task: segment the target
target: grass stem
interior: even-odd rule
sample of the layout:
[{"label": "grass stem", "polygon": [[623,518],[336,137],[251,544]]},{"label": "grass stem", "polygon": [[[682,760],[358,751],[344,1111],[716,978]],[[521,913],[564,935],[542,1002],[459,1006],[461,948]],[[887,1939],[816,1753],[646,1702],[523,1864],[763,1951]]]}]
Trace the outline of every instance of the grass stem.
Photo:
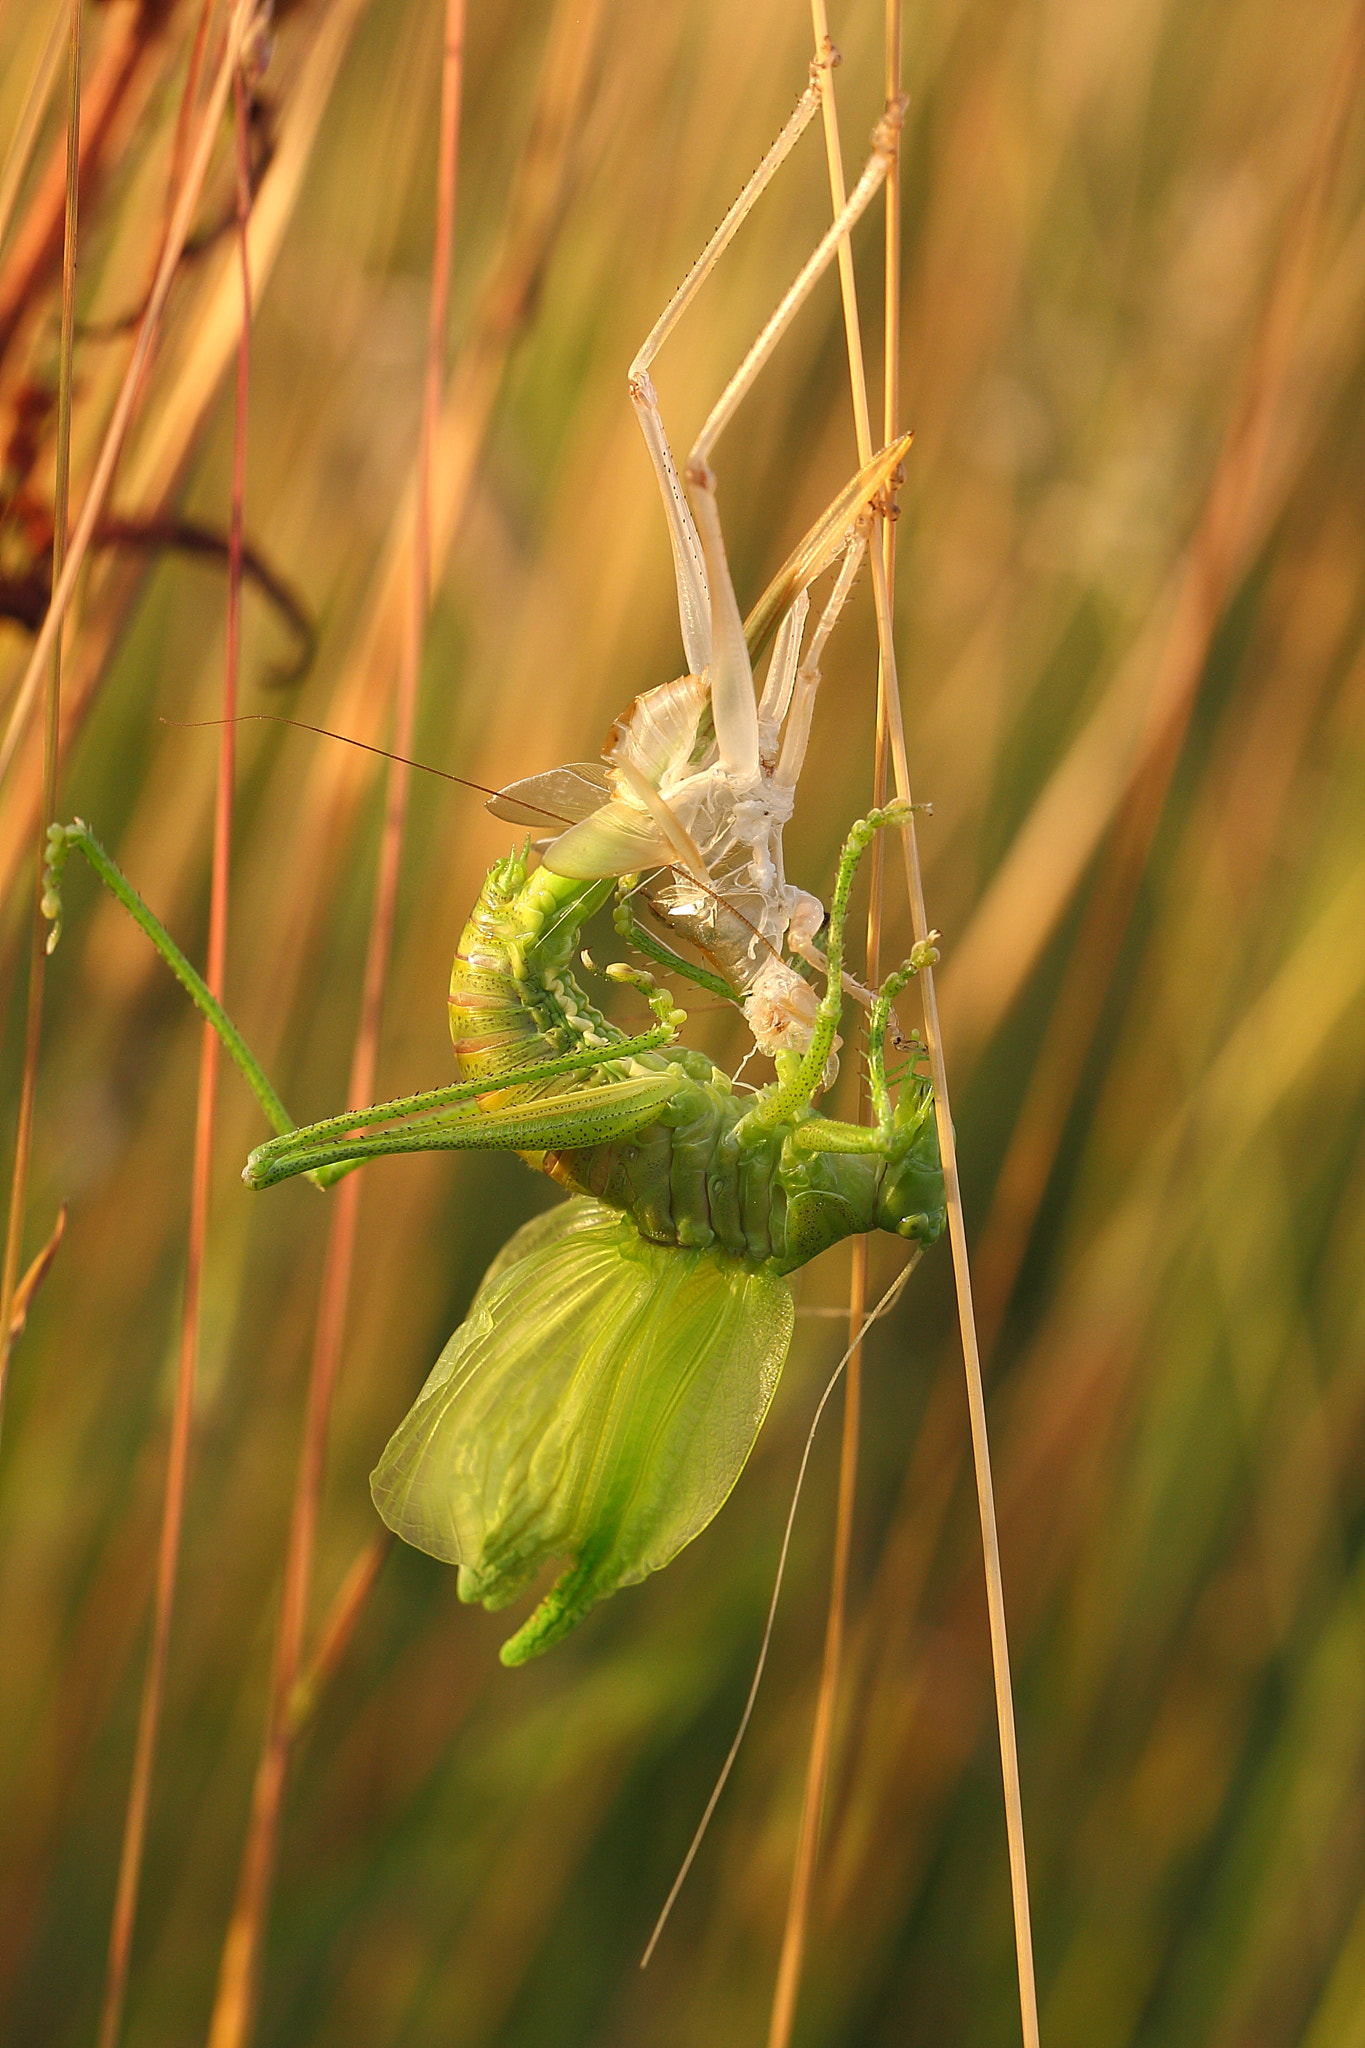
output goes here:
[{"label": "grass stem", "polygon": [[[241,2048],[253,2031],[264,1937],[304,1660],[305,1633],[327,1441],[354,1269],[362,1182],[354,1176],[340,1185],[332,1212],[308,1388],[302,1447],[292,1506],[266,1730],[257,1768],[248,1827],[208,2035],[209,2048]],[[446,0],[437,176],[437,209],[414,513],[410,599],[399,673],[380,852],[347,1100],[350,1108],[363,1108],[372,1100],[397,907],[430,579],[433,457],[444,388],[443,356],[448,310],[463,60],[464,0]],[[361,1577],[358,1597],[362,1600],[373,1578]]]},{"label": "grass stem", "polygon": [[[49,641],[44,727],[42,792],[31,929],[24,1051],[0,1289],[0,1428],[2,1432],[10,1358],[16,1335],[14,1309],[21,1268],[42,1030],[47,953],[47,923],[42,907],[47,828],[55,820],[60,754],[62,634],[59,627]],[[80,0],[71,0],[68,28],[68,87],[65,206],[63,245],[61,330],[53,526],[53,579],[55,584],[66,556],[68,532],[74,342],[74,318],[80,164],[82,24]]]},{"label": "grass stem", "polygon": [[[121,2034],[139,1896],[153,1777],[158,1749],[182,1538],[192,1436],[213,1162],[221,1042],[212,1022],[205,1021],[201,1035],[186,1265],[174,1399],[158,1548],[152,1635],[145,1671],[116,1888],[97,2048],[116,2048]],[[246,454],[249,402],[252,299],[248,236],[251,203],[244,81],[239,70],[233,81],[235,154],[236,238],[240,261],[241,321],[237,352],[230,506],[225,648],[205,982],[220,1005],[225,993],[239,677]]]}]

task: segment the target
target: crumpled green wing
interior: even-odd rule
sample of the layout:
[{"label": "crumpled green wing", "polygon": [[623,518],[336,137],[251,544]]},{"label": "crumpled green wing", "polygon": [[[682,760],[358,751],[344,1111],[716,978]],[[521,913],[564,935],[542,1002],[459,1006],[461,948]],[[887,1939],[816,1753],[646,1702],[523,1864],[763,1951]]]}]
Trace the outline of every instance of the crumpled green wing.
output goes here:
[{"label": "crumpled green wing", "polygon": [[714,1252],[646,1244],[627,1218],[588,1198],[575,1198],[522,1228],[491,1267],[470,1309],[372,1475],[372,1496],[387,1526],[416,1547],[460,1565],[459,1596],[499,1609],[515,1598],[550,1557],[568,1558],[571,1567],[501,1653],[504,1663],[521,1663],[557,1642],[599,1599],[663,1566],[712,1519],[739,1477],[771,1401],[790,1341],[794,1305],[786,1283]]}]

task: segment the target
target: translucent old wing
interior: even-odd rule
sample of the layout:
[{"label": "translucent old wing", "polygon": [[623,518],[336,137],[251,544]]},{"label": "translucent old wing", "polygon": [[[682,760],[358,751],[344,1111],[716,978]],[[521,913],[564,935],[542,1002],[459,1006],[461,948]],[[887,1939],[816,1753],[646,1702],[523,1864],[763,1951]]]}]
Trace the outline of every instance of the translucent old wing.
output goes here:
[{"label": "translucent old wing", "polygon": [[550,1557],[568,1558],[571,1567],[501,1653],[505,1663],[520,1663],[558,1641],[598,1600],[664,1565],[713,1518],[738,1478],[769,1406],[790,1341],[794,1308],[787,1284],[713,1252],[648,1245],[628,1220],[595,1201],[578,1197],[524,1227],[490,1268],[471,1308],[371,1477],[375,1503],[388,1526],[414,1546],[460,1565],[459,1595],[497,1609],[515,1598]]},{"label": "translucent old wing", "polygon": [[667,776],[680,774],[686,769],[697,747],[699,720],[710,704],[709,689],[706,680],[690,674],[637,695],[613,726],[602,751],[605,763],[629,762],[652,787],[659,788]]},{"label": "translucent old wing", "polygon": [[605,876],[629,874],[667,864],[677,856],[649,813],[616,796],[564,832],[543,850],[545,862],[554,872],[570,879],[594,880]]},{"label": "translucent old wing", "polygon": [[590,815],[611,794],[607,768],[602,761],[570,763],[511,783],[487,800],[485,807],[493,816],[542,834],[554,831]]}]

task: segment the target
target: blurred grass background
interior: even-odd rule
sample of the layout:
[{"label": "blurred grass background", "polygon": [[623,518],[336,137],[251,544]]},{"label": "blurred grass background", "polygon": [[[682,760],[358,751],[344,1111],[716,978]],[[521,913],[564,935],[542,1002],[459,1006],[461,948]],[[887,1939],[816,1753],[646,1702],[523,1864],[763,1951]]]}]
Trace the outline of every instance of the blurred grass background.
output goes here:
[{"label": "blurred grass background", "polygon": [[[1047,2048],[1358,2048],[1365,2043],[1365,1058],[1364,140],[1357,112],[1360,10],[1157,0],[935,0],[906,21],[904,413],[916,430],[900,524],[899,648],[932,921],[944,931],[942,1002],[984,1326]],[[664,1576],[618,1598],[543,1663],[509,1674],[495,1660],[507,1620],[459,1609],[451,1571],[395,1545],[302,1742],[291,1779],[257,2037],[262,2044],[661,2044],[762,2039],[782,1922],[823,1626],[836,1433],[819,1449],[764,1691],[736,1776],[650,1972],[634,1966],[733,1730],[752,1665],[801,1434],[840,1341],[837,1322],[806,1321],[752,1467],[718,1522]],[[805,83],[810,27],[796,0],[603,4],[475,7],[469,26],[436,589],[419,732],[422,757],[489,785],[592,752],[627,699],[678,667],[667,548],[624,382],[633,349]],[[70,1198],[68,1235],[15,1357],[0,1480],[0,2032],[44,2048],[93,2038],[145,1641],[182,1279],[198,1026],[139,934],[74,871],[49,989],[29,1250]],[[270,687],[290,637],[248,592],[244,702],[383,742],[401,602],[391,575],[413,469],[432,220],[440,13],[433,0],[302,0],[282,11],[263,92],[276,147],[257,202],[247,530],[319,622],[318,659],[293,691]],[[995,2044],[1018,2029],[979,1549],[946,1247],[870,1342],[850,1651],[798,2041]],[[203,2036],[260,1736],[326,1209],[307,1186],[248,1197],[237,1174],[261,1121],[231,1074],[224,1080],[192,1485],[125,2040],[138,2047]],[[65,792],[192,951],[205,920],[215,737],[158,723],[214,716],[222,658],[222,573],[174,556],[97,552],[69,635]],[[228,1004],[300,1119],[341,1102],[359,987],[382,783],[368,757],[276,726],[242,728]],[[404,1159],[371,1166],[314,1582],[318,1617],[375,1530],[365,1477],[500,1243],[551,1192],[511,1159]],[[731,563],[748,599],[856,463],[834,284],[803,315],[716,456]],[[136,307],[152,265],[192,11],[114,0],[88,14],[87,79],[125,78],[82,213],[79,317],[96,324]],[[118,510],[227,522],[235,274],[226,238],[181,276],[113,499]],[[417,785],[379,1078],[386,1096],[445,1079],[448,955],[505,831],[465,791]],[[674,443],[684,445],[826,216],[825,167],[810,137],[657,369]],[[869,789],[875,640],[866,585],[838,635],[789,847],[792,876],[817,889]],[[56,377],[56,272],[25,256],[62,138],[54,103],[0,258],[0,425]],[[0,812],[6,1145],[17,1093],[36,777],[21,752]],[[833,19],[849,171],[881,106],[881,7],[858,3]],[[129,344],[86,337],[76,352],[76,504]],[[14,0],[0,14],[0,152],[9,145],[52,10]],[[20,486],[50,505],[50,427],[31,474],[5,477],[3,574],[28,567]],[[847,1271],[836,1253],[806,1276],[806,1306],[837,1304]],[[859,237],[865,325],[877,334],[878,229]],[[0,623],[0,688],[12,692],[31,641]],[[739,1056],[722,1018],[694,1016],[695,1040]],[[227,132],[202,220],[231,198]]]}]

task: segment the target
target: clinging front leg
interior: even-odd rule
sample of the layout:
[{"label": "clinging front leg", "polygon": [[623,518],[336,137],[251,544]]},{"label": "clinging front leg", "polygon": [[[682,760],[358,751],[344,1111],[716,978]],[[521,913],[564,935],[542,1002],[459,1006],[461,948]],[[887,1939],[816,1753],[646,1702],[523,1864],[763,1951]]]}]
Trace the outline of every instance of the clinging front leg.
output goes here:
[{"label": "clinging front leg", "polygon": [[632,907],[632,896],[639,883],[639,876],[624,876],[618,884],[617,899],[613,912],[613,925],[619,937],[637,951],[668,971],[684,977],[713,996],[732,1003],[738,1003],[734,990],[719,976],[684,958],[657,938],[638,922]]},{"label": "clinging front leg", "polygon": [[840,858],[830,910],[826,952],[827,986],[818,1006],[809,1048],[801,1059],[787,1062],[776,1083],[762,1093],[736,1130],[737,1134],[794,1120],[811,1105],[822,1086],[828,1062],[835,1045],[842,1004],[844,934],[853,881],[860,858],[877,830],[903,823],[910,811],[906,804],[896,801],[856,822],[850,830]]}]

